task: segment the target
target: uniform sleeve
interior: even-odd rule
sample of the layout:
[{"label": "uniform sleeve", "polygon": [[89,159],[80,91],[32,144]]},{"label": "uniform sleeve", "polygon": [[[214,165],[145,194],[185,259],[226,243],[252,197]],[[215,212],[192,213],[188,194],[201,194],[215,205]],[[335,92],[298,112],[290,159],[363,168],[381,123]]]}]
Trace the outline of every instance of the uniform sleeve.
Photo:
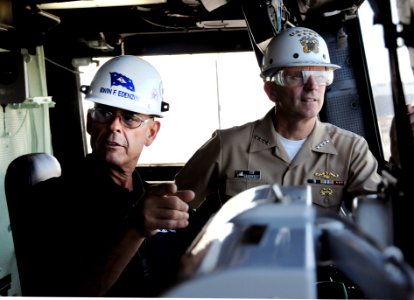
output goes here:
[{"label": "uniform sleeve", "polygon": [[382,179],[378,173],[378,163],[376,159],[370,150],[367,143],[365,139],[359,138],[355,144],[351,153],[352,157],[349,172],[349,176],[347,192],[349,198],[352,199],[359,195],[377,192],[378,185]]},{"label": "uniform sleeve", "polygon": [[199,207],[208,195],[212,193],[218,189],[218,180],[221,155],[221,138],[218,129],[207,142],[197,150],[175,177],[175,181],[179,189],[189,189],[195,191],[195,198],[190,204],[195,209]]}]

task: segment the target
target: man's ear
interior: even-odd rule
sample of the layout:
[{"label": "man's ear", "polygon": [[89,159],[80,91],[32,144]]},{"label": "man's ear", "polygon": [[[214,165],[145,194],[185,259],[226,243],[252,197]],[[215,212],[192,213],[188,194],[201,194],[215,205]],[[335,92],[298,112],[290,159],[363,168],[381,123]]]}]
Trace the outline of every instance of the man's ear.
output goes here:
[{"label": "man's ear", "polygon": [[267,82],[264,82],[264,90],[268,97],[271,101],[276,103],[277,97],[276,87],[274,83],[269,81],[265,81]]},{"label": "man's ear", "polygon": [[154,120],[146,125],[148,126],[145,139],[145,146],[149,146],[152,144],[156,137],[160,129],[161,125],[160,121]]}]

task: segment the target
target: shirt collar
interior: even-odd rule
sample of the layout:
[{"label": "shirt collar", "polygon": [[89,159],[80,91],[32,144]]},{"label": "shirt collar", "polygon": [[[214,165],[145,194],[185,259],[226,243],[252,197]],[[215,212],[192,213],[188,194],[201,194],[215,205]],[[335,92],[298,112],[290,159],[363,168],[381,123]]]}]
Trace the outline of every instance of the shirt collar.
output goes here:
[{"label": "shirt collar", "polygon": [[[277,138],[276,131],[273,124],[273,118],[275,118],[275,107],[273,107],[264,117],[256,122],[254,126],[249,152],[256,152],[275,147],[281,147],[280,142]],[[330,134],[327,125],[317,120],[314,128],[308,138],[307,141],[310,145],[311,150],[317,152],[324,153],[337,154],[338,152],[335,146],[332,142]]]}]

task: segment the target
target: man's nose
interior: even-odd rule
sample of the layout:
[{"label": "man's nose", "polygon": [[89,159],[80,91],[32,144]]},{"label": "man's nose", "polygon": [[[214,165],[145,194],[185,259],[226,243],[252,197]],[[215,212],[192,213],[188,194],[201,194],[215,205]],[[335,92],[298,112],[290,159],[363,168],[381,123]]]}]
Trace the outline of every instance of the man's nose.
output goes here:
[{"label": "man's nose", "polygon": [[315,89],[319,87],[318,81],[317,81],[315,77],[311,75],[312,76],[309,76],[304,86],[306,90],[307,89]]},{"label": "man's nose", "polygon": [[115,131],[120,129],[122,126],[121,116],[118,112],[114,112],[113,115],[113,117],[110,123],[111,130]]}]

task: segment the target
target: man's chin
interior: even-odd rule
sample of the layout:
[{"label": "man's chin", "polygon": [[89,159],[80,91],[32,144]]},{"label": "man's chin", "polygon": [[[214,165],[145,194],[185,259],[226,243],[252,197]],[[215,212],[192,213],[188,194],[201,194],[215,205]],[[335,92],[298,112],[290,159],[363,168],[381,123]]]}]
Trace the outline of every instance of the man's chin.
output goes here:
[{"label": "man's chin", "polygon": [[109,149],[111,150],[105,149],[107,150],[98,152],[98,154],[100,158],[108,163],[113,164],[119,164],[120,160],[121,162],[124,156],[125,156],[125,152],[123,148],[121,152],[121,149]]}]

